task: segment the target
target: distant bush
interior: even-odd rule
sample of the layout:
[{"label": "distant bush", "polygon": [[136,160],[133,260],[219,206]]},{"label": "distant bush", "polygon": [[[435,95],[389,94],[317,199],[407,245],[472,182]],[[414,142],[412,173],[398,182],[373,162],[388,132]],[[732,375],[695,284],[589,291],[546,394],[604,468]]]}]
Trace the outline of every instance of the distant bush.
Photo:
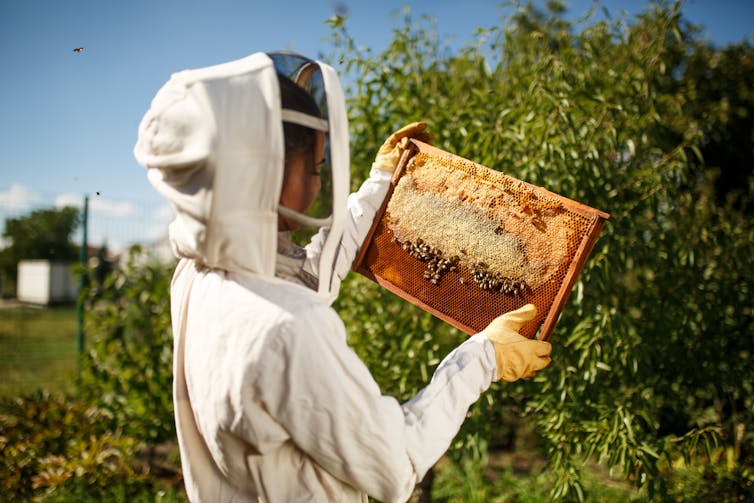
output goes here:
[{"label": "distant bush", "polygon": [[[121,493],[125,496],[143,494],[174,493],[170,486],[164,485],[154,475],[147,449],[142,439],[125,435],[111,412],[92,404],[66,395],[37,392],[24,397],[0,399],[0,492],[4,501],[20,502],[33,500],[52,501],[113,501],[102,496]],[[128,497],[122,501],[134,501]]]},{"label": "distant bush", "polygon": [[125,262],[93,286],[86,286],[81,293],[85,306],[85,351],[81,358],[81,369],[75,397],[41,392],[0,402],[0,490],[14,501],[156,501],[173,501],[185,499],[181,491],[173,489],[182,483],[177,452],[174,447],[175,433],[172,409],[172,343],[168,287],[173,267],[146,260],[138,247],[131,250]]},{"label": "distant bush", "polygon": [[174,439],[175,435],[172,401],[172,340],[169,290],[174,264],[165,264],[147,259],[140,248],[133,247],[124,263],[114,268],[96,288],[88,287],[81,293],[85,306],[85,344],[79,388],[81,397],[109,412],[118,426],[124,433],[154,444]]}]

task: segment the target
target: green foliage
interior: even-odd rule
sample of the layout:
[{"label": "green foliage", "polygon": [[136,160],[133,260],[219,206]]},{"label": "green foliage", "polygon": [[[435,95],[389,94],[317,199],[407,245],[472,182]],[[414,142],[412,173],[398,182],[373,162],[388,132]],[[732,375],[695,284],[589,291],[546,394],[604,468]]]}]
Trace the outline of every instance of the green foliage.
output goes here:
[{"label": "green foliage", "polygon": [[[358,46],[342,19],[333,22],[333,61],[340,62],[348,86],[354,187],[362,180],[380,143],[394,130],[412,120],[427,120],[439,147],[613,214],[583,271],[553,336],[554,363],[530,382],[494,387],[474,408],[451,455],[460,459],[469,453],[467,435],[483,434],[495,445],[492,425],[504,424],[521,413],[538,428],[550,465],[553,499],[586,499],[582,464],[590,457],[621,473],[652,497],[668,495],[674,482],[673,463],[684,457],[714,466],[719,447],[731,447],[743,464],[754,438],[751,353],[754,224],[737,211],[750,196],[751,177],[733,208],[720,206],[710,189],[717,173],[705,164],[702,149],[714,140],[705,103],[726,101],[709,93],[688,94],[695,69],[722,56],[694,39],[696,29],[683,20],[679,5],[655,4],[634,20],[613,16],[602,22],[588,16],[580,24],[564,19],[556,1],[546,16],[529,7],[511,8],[499,26],[478,29],[473,42],[455,51],[442,45],[429,20],[414,21],[407,8],[388,48],[379,54]],[[345,316],[360,303],[373,299],[369,309],[347,321],[353,343],[388,390],[404,393],[422,386],[427,368],[404,380],[396,369],[423,369],[421,361],[433,366],[459,338],[395,298],[379,297],[357,282],[342,289],[355,301],[340,300],[339,308]],[[748,89],[746,77],[734,75],[729,86]],[[743,45],[735,54],[751,57],[752,47]]]},{"label": "green foliage", "polygon": [[688,113],[698,118],[698,123],[704,134],[704,140],[699,149],[699,154],[707,170],[713,169],[717,203],[745,211],[750,216],[754,210],[749,183],[754,171],[754,53],[750,43],[740,43],[717,50],[704,44],[696,46],[684,66],[684,74],[679,84],[688,98],[686,106]]},{"label": "green foliage", "polygon": [[712,501],[723,501],[727,502],[740,501],[754,501],[754,472],[751,461],[747,463],[738,463],[736,453],[729,449],[723,452],[723,459],[711,466],[704,463],[695,463],[691,464],[679,463],[673,475],[673,486],[666,499],[668,501],[673,501],[698,503]]},{"label": "green foliage", "polygon": [[33,259],[48,259],[71,260],[77,257],[75,245],[71,241],[71,236],[78,226],[80,218],[78,209],[70,207],[34,210],[28,215],[15,218],[7,218],[3,238],[10,239],[13,253],[20,258]]},{"label": "green foliage", "polygon": [[155,446],[176,439],[172,411],[172,345],[168,287],[173,267],[148,261],[138,248],[133,248],[126,263],[106,275],[102,284],[85,288],[81,295],[86,305],[85,328],[86,341],[76,396],[52,395],[42,392],[14,399],[9,398],[0,400],[0,490],[15,501],[39,500],[44,501],[185,501],[183,494],[171,486],[161,483],[157,471],[172,483],[181,483],[180,473],[170,458],[156,464]]},{"label": "green foliage", "polygon": [[11,243],[0,251],[0,272],[15,283],[18,261],[26,259],[44,259],[62,261],[71,261],[77,258],[77,247],[71,240],[72,235],[79,225],[80,217],[78,209],[71,207],[57,208],[35,210],[25,216],[6,219],[2,237]]},{"label": "green foliage", "polygon": [[157,443],[174,439],[175,434],[172,407],[172,341],[170,315],[169,285],[174,264],[162,264],[146,259],[137,246],[130,250],[127,261],[106,276],[103,284],[97,288],[87,288],[82,294],[86,307],[84,331],[86,339],[79,390],[82,396],[111,413],[119,427],[127,434],[151,443]]},{"label": "green foliage", "polygon": [[[477,457],[474,453],[457,462],[451,462],[445,461],[439,464],[439,472],[433,486],[432,496],[444,502],[453,503],[479,502],[477,503],[497,502],[540,503],[548,502],[547,493],[548,483],[546,473],[528,474],[516,473],[510,466],[495,470],[490,466],[485,457]],[[620,501],[615,498],[609,501]]]},{"label": "green foliage", "polygon": [[40,503],[55,503],[86,502],[98,503],[104,501],[111,503],[186,503],[188,500],[184,492],[171,486],[157,487],[150,485],[143,485],[132,487],[121,485],[115,485],[104,488],[100,491],[93,493],[90,487],[81,482],[66,488],[57,490],[39,499]]},{"label": "green foliage", "polygon": [[[75,397],[39,392],[28,396],[0,401],[0,487],[2,494],[16,501],[185,501],[185,496],[173,486],[161,482],[166,476],[169,483],[181,483],[180,474],[174,460],[169,459],[156,463],[155,446],[165,441],[174,441],[171,390],[171,353],[170,316],[168,286],[172,272],[172,266],[153,263],[145,259],[138,248],[133,248],[125,264],[117,268],[93,286],[87,286],[81,294],[86,305],[85,326],[86,343]],[[26,330],[30,325],[18,325],[17,329]]]},{"label": "green foliage", "polygon": [[0,481],[3,497],[10,501],[29,501],[40,497],[45,501],[63,501],[57,496],[77,487],[86,488],[86,494],[91,496],[110,491],[115,487],[131,493],[146,489],[152,490],[154,481],[150,478],[147,464],[135,462],[141,440],[123,435],[111,413],[92,404],[66,396],[38,392],[24,397],[0,399]]},{"label": "green foliage", "polygon": [[334,305],[348,329],[349,343],[364,361],[369,363],[370,370],[383,392],[404,401],[414,396],[428,381],[441,358],[466,337],[453,328],[413,306],[401,302],[395,295],[360,276],[351,275],[341,287],[341,294]]},{"label": "green foliage", "polygon": [[484,470],[488,465],[488,456],[485,442],[481,441],[474,444],[475,448],[464,458],[457,463],[451,463],[446,469],[441,470],[434,484],[432,496],[440,498],[444,501],[453,501],[473,503],[482,503],[490,501],[493,493],[493,486],[487,478]]}]

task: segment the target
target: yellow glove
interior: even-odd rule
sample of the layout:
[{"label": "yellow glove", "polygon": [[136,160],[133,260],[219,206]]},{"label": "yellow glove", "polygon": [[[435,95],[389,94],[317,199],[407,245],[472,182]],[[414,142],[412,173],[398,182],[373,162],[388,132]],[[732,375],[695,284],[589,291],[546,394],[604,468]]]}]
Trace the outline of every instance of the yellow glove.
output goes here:
[{"label": "yellow glove", "polygon": [[547,342],[527,338],[519,334],[519,330],[525,323],[534,319],[537,313],[536,307],[532,304],[527,304],[519,309],[502,315],[495,319],[482,331],[494,345],[497,367],[497,378],[509,382],[533,376],[536,372],[546,367],[550,362],[551,345]]},{"label": "yellow glove", "polygon": [[388,137],[379,150],[371,167],[392,173],[396,168],[402,154],[408,145],[408,141],[411,137],[424,142],[430,142],[432,138],[431,134],[426,130],[427,124],[424,122],[414,122],[403,127]]}]

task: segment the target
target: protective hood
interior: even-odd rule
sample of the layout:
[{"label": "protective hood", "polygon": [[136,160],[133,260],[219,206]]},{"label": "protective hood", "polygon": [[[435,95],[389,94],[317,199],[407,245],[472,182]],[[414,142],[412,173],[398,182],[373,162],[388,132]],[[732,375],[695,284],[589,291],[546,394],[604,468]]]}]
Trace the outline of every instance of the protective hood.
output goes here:
[{"label": "protective hood", "polygon": [[[175,255],[193,259],[212,268],[274,276],[276,268],[279,204],[285,164],[283,120],[326,132],[332,185],[328,192],[332,214],[312,219],[289,210],[285,214],[325,229],[319,260],[323,264],[332,262],[343,233],[349,184],[348,126],[342,89],[335,71],[328,65],[296,56],[297,60],[309,62],[319,74],[324,119],[291,110],[282,110],[278,74],[285,74],[290,69],[280,66],[290,58],[260,52],[242,59],[205,68],[178,72],[159,90],[139,126],[138,139],[134,151],[137,161],[148,169],[148,180],[170,201],[176,216],[169,228],[169,236]],[[331,268],[317,265],[318,293],[325,298],[331,298]]]}]

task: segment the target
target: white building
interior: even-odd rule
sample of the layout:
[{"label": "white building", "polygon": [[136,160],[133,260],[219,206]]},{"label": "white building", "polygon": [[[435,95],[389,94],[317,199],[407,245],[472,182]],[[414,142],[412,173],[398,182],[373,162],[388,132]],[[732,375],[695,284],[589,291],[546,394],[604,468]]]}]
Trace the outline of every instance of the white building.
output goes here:
[{"label": "white building", "polygon": [[23,260],[18,263],[17,290],[17,299],[22,302],[45,305],[60,303],[68,303],[76,301],[78,293],[78,279],[74,273],[72,262],[53,262],[46,260]]}]

